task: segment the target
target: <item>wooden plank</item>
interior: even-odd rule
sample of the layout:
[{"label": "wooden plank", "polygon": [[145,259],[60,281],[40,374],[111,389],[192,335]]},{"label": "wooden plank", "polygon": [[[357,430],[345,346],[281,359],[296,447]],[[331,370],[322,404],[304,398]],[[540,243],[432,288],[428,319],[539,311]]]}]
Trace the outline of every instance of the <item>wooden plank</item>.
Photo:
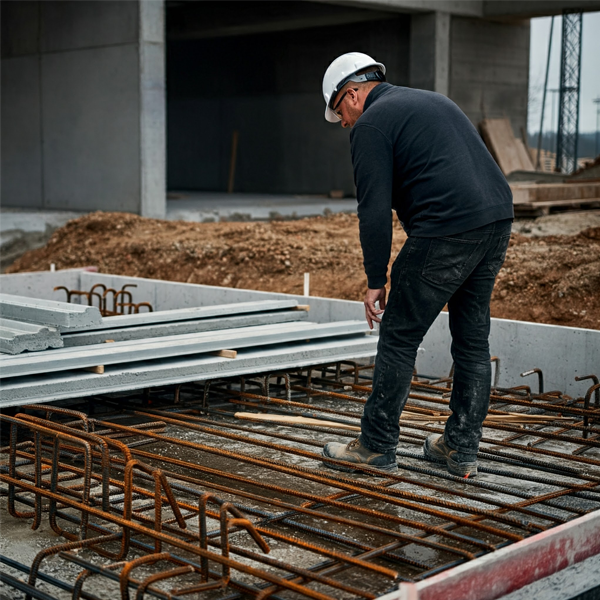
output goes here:
[{"label": "wooden plank", "polygon": [[237,351],[235,350],[224,349],[216,352],[211,353],[212,355],[221,357],[226,358],[235,359],[237,356]]},{"label": "wooden plank", "polygon": [[514,206],[516,208],[532,208],[530,209],[549,207],[565,207],[589,204],[600,203],[600,196],[595,198],[583,199],[574,199],[558,200],[534,202],[520,203]]},{"label": "wooden plank", "polygon": [[98,365],[100,366],[87,367],[82,369],[82,370],[90,372],[97,374],[104,374],[105,370],[105,369],[104,365]]},{"label": "wooden plank", "polygon": [[568,184],[540,184],[523,183],[519,184],[512,184],[511,189],[513,193],[513,202],[515,205],[520,204],[545,202],[552,201],[563,201],[580,200],[595,201],[600,195],[600,183]]},{"label": "wooden plank", "polygon": [[509,119],[505,118],[501,119],[484,119],[480,124],[480,128],[482,136],[488,148],[505,175],[518,170],[533,171],[534,167],[533,163],[522,141],[515,137]]}]

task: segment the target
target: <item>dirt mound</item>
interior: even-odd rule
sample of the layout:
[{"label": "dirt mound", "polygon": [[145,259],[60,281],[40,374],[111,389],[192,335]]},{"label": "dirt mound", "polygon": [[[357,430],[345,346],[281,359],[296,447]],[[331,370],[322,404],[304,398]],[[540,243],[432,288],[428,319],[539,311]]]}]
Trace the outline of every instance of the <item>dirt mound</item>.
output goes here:
[{"label": "dirt mound", "polygon": [[[366,286],[358,235],[358,221],[355,215],[340,214],[294,221],[195,223],[149,219],[129,214],[96,212],[72,221],[55,232],[45,247],[26,254],[8,268],[7,272],[47,270],[52,262],[60,269],[96,264],[101,272],[204,284],[289,293],[303,293],[303,273],[311,273],[311,295],[362,300]],[[395,227],[394,251],[398,252],[406,238],[398,223]]]},{"label": "dirt mound", "polygon": [[[231,287],[300,294],[303,288],[303,272],[311,273],[311,295],[356,300],[362,300],[366,288],[356,215],[339,214],[295,221],[239,223],[195,223],[149,219],[130,214],[96,212],[74,220],[55,232],[46,247],[28,252],[6,270],[10,273],[48,269],[53,262],[57,269],[96,265],[101,272]],[[558,236],[535,238],[513,235],[505,264],[499,275],[492,301],[492,315],[496,317],[577,326],[600,329],[600,227],[585,230],[576,236]],[[392,260],[407,238],[396,219]]]}]

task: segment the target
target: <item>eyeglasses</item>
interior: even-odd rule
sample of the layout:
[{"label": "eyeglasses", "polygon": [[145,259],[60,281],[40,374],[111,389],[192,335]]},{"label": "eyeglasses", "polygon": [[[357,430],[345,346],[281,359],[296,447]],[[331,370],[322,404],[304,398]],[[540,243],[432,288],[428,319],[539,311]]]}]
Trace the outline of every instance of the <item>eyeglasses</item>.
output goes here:
[{"label": "eyeglasses", "polygon": [[341,97],[339,101],[337,103],[333,108],[333,112],[337,114],[337,111],[343,100],[347,94],[350,89],[353,89],[354,91],[358,91],[358,88],[348,88]]}]

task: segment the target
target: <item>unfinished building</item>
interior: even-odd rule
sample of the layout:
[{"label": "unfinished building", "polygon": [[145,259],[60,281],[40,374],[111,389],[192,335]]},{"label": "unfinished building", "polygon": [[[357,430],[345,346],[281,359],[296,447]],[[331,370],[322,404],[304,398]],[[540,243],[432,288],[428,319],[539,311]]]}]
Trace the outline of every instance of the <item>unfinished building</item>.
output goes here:
[{"label": "unfinished building", "polygon": [[[329,127],[322,119],[320,88],[323,71],[332,59],[352,46],[386,61],[390,82],[442,92],[457,102],[475,124],[483,118],[508,116],[518,137],[526,125],[529,53],[529,17],[560,13],[570,2],[415,2],[411,0],[338,2],[279,2],[43,1],[2,2],[2,200],[4,206],[44,209],[126,211],[153,217],[165,217],[166,189],[218,191],[228,190],[234,131],[238,132],[234,189],[240,192],[326,194],[334,189],[350,195],[354,190],[345,132]],[[598,10],[598,1],[583,0],[576,5],[583,10]]]}]

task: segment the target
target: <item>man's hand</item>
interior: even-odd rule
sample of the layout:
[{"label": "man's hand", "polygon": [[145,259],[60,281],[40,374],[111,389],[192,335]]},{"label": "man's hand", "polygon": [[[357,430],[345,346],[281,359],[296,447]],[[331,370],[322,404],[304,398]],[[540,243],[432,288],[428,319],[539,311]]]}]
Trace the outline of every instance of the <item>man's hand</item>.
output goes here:
[{"label": "man's hand", "polygon": [[[380,323],[381,321],[378,315],[383,314],[386,304],[386,287],[376,289],[368,289],[364,299],[365,313],[367,322],[369,325],[370,329],[373,329],[373,322]],[[379,301],[379,310],[375,306],[375,302]]]}]

